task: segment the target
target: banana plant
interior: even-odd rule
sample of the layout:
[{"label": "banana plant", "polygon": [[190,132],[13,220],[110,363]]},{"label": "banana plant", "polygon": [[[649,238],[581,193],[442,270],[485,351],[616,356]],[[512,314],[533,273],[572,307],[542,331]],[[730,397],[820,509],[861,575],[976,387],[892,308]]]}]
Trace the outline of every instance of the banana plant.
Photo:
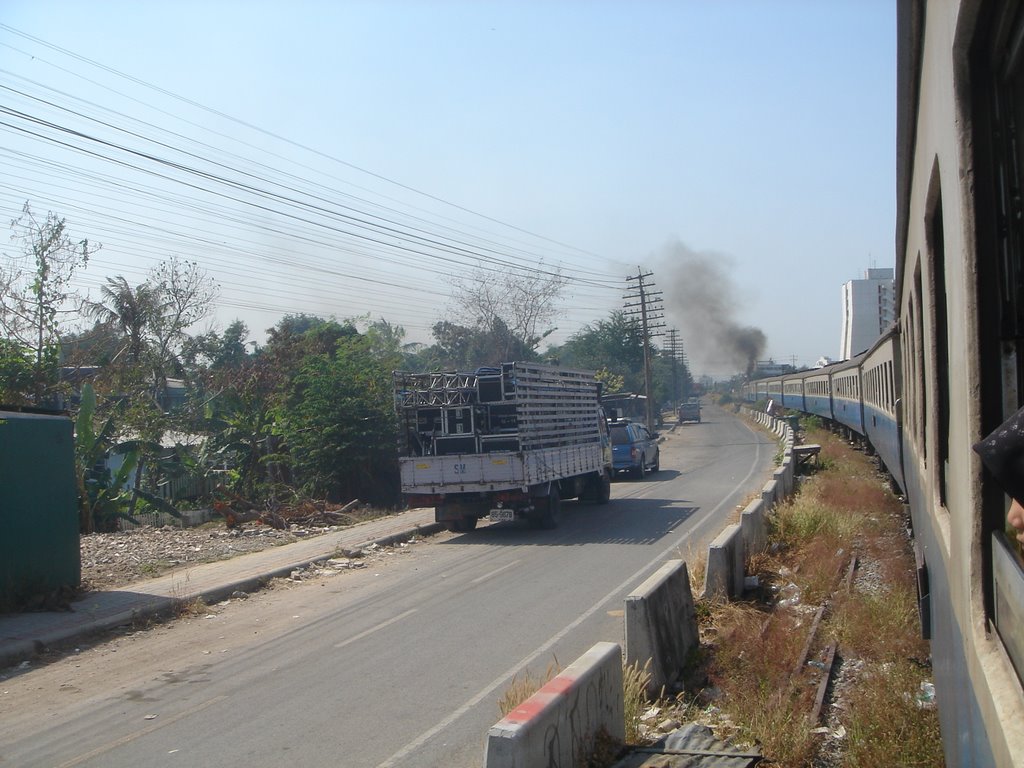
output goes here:
[{"label": "banana plant", "polygon": [[[98,530],[114,530],[119,519],[139,523],[128,511],[133,494],[145,500],[152,506],[175,517],[180,517],[178,510],[164,500],[133,486],[134,474],[143,446],[140,441],[113,442],[117,410],[106,418],[97,431],[94,425],[96,410],[96,395],[91,385],[87,383],[82,386],[80,407],[76,422],[75,449],[81,532],[88,533]],[[123,455],[123,462],[113,473],[106,465],[106,458],[113,453]]]}]

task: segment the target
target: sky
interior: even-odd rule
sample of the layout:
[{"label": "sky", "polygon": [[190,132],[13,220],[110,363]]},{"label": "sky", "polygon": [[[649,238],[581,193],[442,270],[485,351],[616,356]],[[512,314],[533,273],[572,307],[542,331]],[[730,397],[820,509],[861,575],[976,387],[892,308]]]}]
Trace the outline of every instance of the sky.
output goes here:
[{"label": "sky", "polygon": [[[76,281],[93,299],[108,276],[122,275],[134,284],[170,255],[197,262],[219,285],[211,329],[242,319],[257,342],[286,314],[382,318],[405,329],[408,342],[430,342],[433,323],[452,318],[452,282],[508,271],[561,275],[565,283],[550,343],[558,343],[622,308],[638,274],[663,303],[664,330],[677,329],[694,375],[726,376],[744,367],[729,347],[736,338],[764,338],[756,357],[805,366],[840,352],[841,286],[873,267],[893,267],[895,246],[895,9],[889,0],[819,0],[447,1],[137,2],[6,0],[0,8],[0,216],[13,221],[24,204],[62,216],[72,237],[103,245]],[[0,244],[9,258],[22,252],[5,238]]]}]

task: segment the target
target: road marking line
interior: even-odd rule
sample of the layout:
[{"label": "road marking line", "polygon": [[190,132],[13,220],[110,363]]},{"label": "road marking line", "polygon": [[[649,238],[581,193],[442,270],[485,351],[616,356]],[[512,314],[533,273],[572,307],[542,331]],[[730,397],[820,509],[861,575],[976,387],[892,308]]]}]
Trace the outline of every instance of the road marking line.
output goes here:
[{"label": "road marking line", "polygon": [[366,637],[414,613],[418,610],[414,608],[406,611],[391,618],[348,639],[333,646],[336,648],[341,648]]},{"label": "road marking line", "polygon": [[496,575],[509,568],[513,567],[521,562],[521,560],[515,560],[487,574],[478,577],[470,582],[476,584],[486,580]]},{"label": "road marking line", "polygon": [[[563,638],[597,612],[612,599],[655,567],[660,567],[659,561],[675,551],[691,535],[687,533],[665,550],[651,563],[644,566],[588,609],[576,619],[516,664],[504,672],[452,713],[434,726],[421,734],[404,747],[380,763],[376,768],[394,768],[398,761],[408,756],[428,741],[488,698],[494,696],[495,692],[511,678],[548,651]],[[749,481],[757,469],[760,458],[762,444],[758,443],[751,469],[743,480],[734,486],[734,493]],[[701,519],[701,523],[720,510],[727,503],[725,499],[707,512]]]},{"label": "road marking line", "polygon": [[228,698],[225,694],[213,698],[191,709],[166,718],[161,722],[120,738],[60,764],[57,768],[70,768],[132,741],[197,713]]}]

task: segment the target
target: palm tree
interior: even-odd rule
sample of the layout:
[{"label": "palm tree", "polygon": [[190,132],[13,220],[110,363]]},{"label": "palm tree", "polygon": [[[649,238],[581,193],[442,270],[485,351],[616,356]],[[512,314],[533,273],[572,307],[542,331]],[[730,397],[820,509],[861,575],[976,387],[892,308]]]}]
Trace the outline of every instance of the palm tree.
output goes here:
[{"label": "palm tree", "polygon": [[146,330],[160,312],[158,291],[146,281],[133,288],[123,276],[107,278],[107,284],[101,287],[101,302],[87,302],[85,310],[88,315],[105,323],[110,323],[119,328],[123,335],[125,344],[115,357],[126,356],[124,362],[132,367],[136,366],[141,360],[146,349]]}]

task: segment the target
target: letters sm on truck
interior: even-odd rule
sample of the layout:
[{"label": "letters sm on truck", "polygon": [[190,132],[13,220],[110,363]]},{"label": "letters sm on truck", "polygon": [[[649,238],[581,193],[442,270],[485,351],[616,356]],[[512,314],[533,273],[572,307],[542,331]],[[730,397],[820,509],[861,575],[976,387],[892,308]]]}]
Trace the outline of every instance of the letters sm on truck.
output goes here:
[{"label": "letters sm on truck", "polygon": [[436,520],[456,532],[472,531],[482,516],[498,521],[525,518],[538,527],[556,527],[562,499],[580,498],[606,504],[610,496],[611,450],[606,421],[600,402],[600,385],[590,372],[559,369],[541,364],[515,362],[467,373],[394,373],[395,399],[400,425],[400,467],[402,491],[409,506],[435,506]]}]

